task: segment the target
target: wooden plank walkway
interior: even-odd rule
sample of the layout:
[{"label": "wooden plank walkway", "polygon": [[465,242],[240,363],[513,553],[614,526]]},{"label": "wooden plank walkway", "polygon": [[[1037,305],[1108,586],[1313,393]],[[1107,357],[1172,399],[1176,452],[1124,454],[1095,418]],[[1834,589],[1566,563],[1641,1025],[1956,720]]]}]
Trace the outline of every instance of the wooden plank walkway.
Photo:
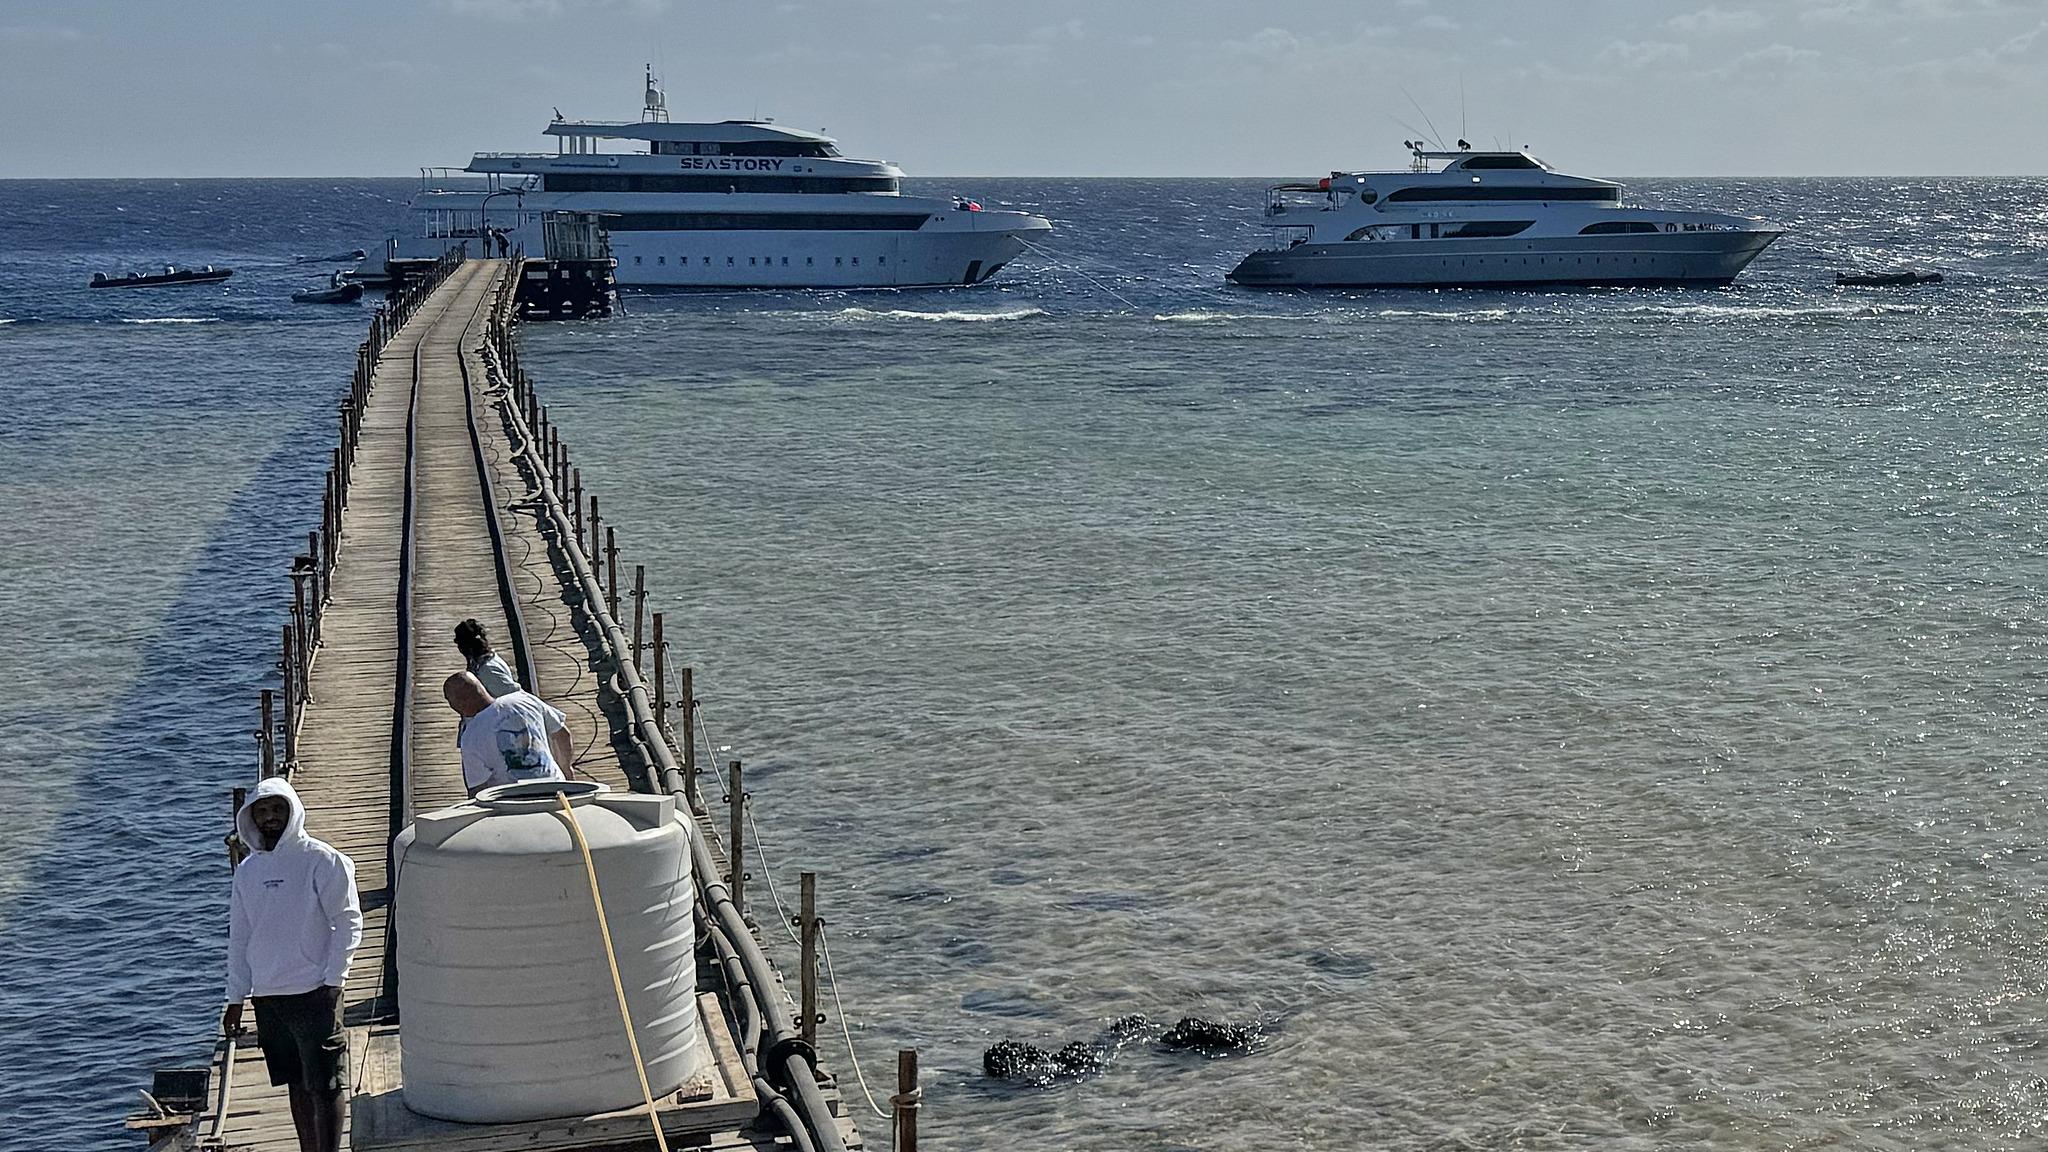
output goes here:
[{"label": "wooden plank walkway", "polygon": [[[350,1097],[389,1110],[396,1071],[395,998],[386,987],[392,768],[402,652],[399,610],[409,416],[413,423],[414,519],[405,818],[463,800],[455,715],[441,699],[440,682],[462,664],[452,642],[454,624],[471,615],[485,622],[507,661],[514,657],[490,527],[498,527],[538,681],[536,691],[569,716],[580,774],[623,788],[646,784],[646,765],[629,736],[625,710],[611,686],[610,652],[568,564],[565,541],[537,497],[539,480],[518,457],[518,421],[488,384],[484,350],[487,316],[508,263],[475,259],[457,267],[381,350],[367,398],[318,648],[312,660],[293,782],[306,804],[308,831],[354,858],[365,917],[364,942],[351,967],[344,1001],[351,1046]],[[271,1087],[252,1033],[243,1036],[228,1069],[232,1101],[218,1129],[224,1149],[294,1152],[297,1144],[285,1092]],[[787,1140],[740,1124],[682,1139],[690,1147],[729,1150],[788,1148]],[[744,1076],[729,1038],[719,1048],[726,1061],[728,1113]],[[848,1146],[859,1148],[859,1138],[829,1077],[824,1083]],[[481,1148],[477,1132],[435,1136],[418,1147]],[[706,1022],[708,1036],[729,1036],[732,1007],[724,1005],[721,1023]],[[497,1147],[526,1146],[541,1136],[540,1128]],[[604,1120],[593,1118],[550,1128],[569,1132]],[[706,994],[706,1011],[719,1011],[723,997]],[[709,818],[698,817],[699,834],[711,833]],[[614,1138],[605,1147],[638,1147]],[[366,1115],[350,1107],[351,1125]]]}]

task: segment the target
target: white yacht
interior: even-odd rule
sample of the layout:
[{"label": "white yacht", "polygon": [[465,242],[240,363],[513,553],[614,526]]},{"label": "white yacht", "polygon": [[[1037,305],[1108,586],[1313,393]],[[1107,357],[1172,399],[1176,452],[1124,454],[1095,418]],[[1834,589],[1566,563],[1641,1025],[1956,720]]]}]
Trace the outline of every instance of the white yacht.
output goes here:
[{"label": "white yacht", "polygon": [[1283,184],[1269,188],[1263,223],[1274,231],[1275,243],[1245,257],[1228,276],[1236,284],[1265,287],[1520,287],[1544,285],[1727,285],[1783,231],[1759,219],[1718,213],[1623,206],[1621,184],[1560,173],[1523,151],[1469,151],[1461,140],[1459,150],[1428,150],[1410,141],[1411,165],[1403,172],[1337,172],[1312,184]]},{"label": "white yacht", "polygon": [[1045,218],[1020,212],[987,210],[971,199],[903,196],[898,187],[904,173],[888,162],[843,157],[828,136],[762,121],[669,122],[664,96],[649,69],[643,117],[636,122],[554,121],[544,130],[557,143],[554,153],[477,153],[464,170],[424,169],[421,191],[409,204],[418,226],[388,249],[392,260],[432,258],[459,242],[495,246],[498,235],[533,256],[543,253],[543,216],[559,212],[595,215],[607,231],[619,285],[706,288],[850,288],[975,284],[987,280],[1026,247],[1026,238],[1052,227]]}]

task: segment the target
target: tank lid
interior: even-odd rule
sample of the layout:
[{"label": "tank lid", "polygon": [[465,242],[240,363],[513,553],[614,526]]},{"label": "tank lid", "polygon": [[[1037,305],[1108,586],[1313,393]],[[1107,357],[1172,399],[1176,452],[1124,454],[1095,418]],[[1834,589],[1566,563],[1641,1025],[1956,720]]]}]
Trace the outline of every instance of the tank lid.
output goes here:
[{"label": "tank lid", "polygon": [[502,785],[483,790],[473,798],[472,803],[494,812],[560,811],[560,796],[566,796],[572,808],[588,805],[610,790],[608,785],[592,781],[542,780]]}]

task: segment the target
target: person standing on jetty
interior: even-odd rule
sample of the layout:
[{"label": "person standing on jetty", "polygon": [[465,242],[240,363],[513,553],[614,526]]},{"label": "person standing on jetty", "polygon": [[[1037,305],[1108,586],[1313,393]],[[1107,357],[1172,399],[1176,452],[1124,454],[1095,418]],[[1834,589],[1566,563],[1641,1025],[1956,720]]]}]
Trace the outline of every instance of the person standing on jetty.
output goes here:
[{"label": "person standing on jetty", "polygon": [[496,698],[473,672],[455,672],[444,683],[444,699],[462,718],[463,725],[458,739],[466,792],[471,796],[498,785],[537,780],[573,779],[573,754],[564,714],[532,694],[518,690]]},{"label": "person standing on jetty", "polygon": [[347,1044],[342,1018],[342,991],[349,965],[363,935],[353,862],[346,855],[305,833],[303,804],[282,776],[261,781],[236,817],[237,832],[249,855],[237,867],[232,880],[224,1033],[233,1036],[241,1032],[244,999],[253,997],[258,1041],[273,1085],[286,1086],[301,1152],[339,1152]]},{"label": "person standing on jetty", "polygon": [[465,661],[465,668],[476,677],[493,697],[504,697],[522,690],[522,686],[509,666],[494,650],[484,626],[475,618],[467,618],[458,624],[454,633],[454,642]]}]

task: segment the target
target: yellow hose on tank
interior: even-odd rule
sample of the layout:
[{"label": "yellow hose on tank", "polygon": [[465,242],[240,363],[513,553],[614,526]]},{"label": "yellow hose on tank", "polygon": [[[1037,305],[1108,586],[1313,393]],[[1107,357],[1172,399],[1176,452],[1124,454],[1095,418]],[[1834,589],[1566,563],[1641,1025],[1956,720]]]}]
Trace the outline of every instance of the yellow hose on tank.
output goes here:
[{"label": "yellow hose on tank", "polygon": [[566,793],[557,793],[564,819],[579,850],[585,869],[616,997],[642,1095],[660,1152],[669,1152],[652,1094],[631,1018],[600,892],[593,859]]}]

